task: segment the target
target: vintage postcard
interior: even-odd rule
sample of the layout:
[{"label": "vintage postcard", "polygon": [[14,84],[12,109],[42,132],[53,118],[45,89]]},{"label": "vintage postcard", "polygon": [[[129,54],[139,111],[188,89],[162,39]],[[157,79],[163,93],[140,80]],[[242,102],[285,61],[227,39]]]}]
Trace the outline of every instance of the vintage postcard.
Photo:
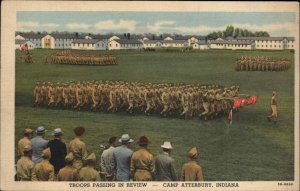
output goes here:
[{"label": "vintage postcard", "polygon": [[122,1],[3,1],[1,9],[1,190],[192,190],[299,190],[299,2],[218,2]]}]

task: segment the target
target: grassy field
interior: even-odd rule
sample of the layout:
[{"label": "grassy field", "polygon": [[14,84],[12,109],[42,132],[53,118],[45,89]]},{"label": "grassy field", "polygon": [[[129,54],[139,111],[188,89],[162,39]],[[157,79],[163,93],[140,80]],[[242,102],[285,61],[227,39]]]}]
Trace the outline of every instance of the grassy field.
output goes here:
[{"label": "grassy field", "polygon": [[[294,54],[288,51],[244,51],[210,50],[185,53],[173,51],[157,51],[153,52],[135,51],[115,51],[109,52],[118,56],[118,66],[77,66],[45,64],[45,57],[56,51],[50,50],[37,49],[32,51],[35,64],[29,65],[21,62],[20,56],[26,54],[16,50],[16,106],[15,131],[16,141],[21,138],[23,129],[27,127],[35,128],[40,125],[46,126],[48,130],[46,138],[51,139],[51,131],[55,128],[62,128],[64,132],[63,141],[67,143],[73,138],[73,128],[79,125],[86,126],[86,132],[82,139],[87,143],[88,152],[96,152],[98,159],[100,154],[99,145],[107,142],[110,136],[120,136],[126,132],[136,140],[142,135],[146,135],[152,142],[148,147],[155,156],[161,152],[160,145],[167,140],[171,141],[174,148],[172,154],[176,161],[178,174],[183,163],[188,160],[187,153],[192,146],[197,146],[200,155],[199,162],[203,168],[205,181],[214,181],[283,180],[294,180],[294,66],[286,72],[234,72],[234,60],[240,56],[269,56],[288,57],[294,64]],[[149,116],[141,115],[131,116],[125,113],[103,113],[81,112],[69,110],[33,108],[33,89],[36,81],[43,81],[60,82],[73,80],[101,80],[113,80],[138,81],[157,83],[166,82],[178,82],[208,84],[217,84],[225,86],[240,85],[240,93],[258,95],[258,101],[256,105],[245,107],[233,115],[233,125],[229,129],[226,117],[207,122],[196,119],[186,120],[170,118],[161,118],[156,115]],[[277,124],[269,123],[266,118],[270,111],[270,101],[273,89],[278,92],[278,101],[279,119]],[[92,54],[96,51],[81,51],[82,54]],[[131,147],[136,150],[139,146],[134,142]]]}]

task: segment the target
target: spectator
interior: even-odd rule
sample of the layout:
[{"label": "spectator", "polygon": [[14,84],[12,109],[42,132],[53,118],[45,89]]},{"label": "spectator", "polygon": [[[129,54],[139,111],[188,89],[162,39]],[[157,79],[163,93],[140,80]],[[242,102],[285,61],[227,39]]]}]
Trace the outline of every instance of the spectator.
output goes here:
[{"label": "spectator", "polygon": [[95,170],[96,158],[95,154],[93,153],[91,154],[90,154],[86,160],[87,164],[87,166],[83,167],[79,172],[79,176],[78,180],[81,181],[101,181],[99,173]]},{"label": "spectator", "polygon": [[29,128],[27,128],[24,130],[23,137],[23,138],[19,140],[18,145],[18,154],[19,156],[23,156],[24,155],[23,150],[24,152],[24,147],[30,145],[30,149],[31,147],[31,143],[30,138],[31,140],[33,130]]},{"label": "spectator", "polygon": [[33,170],[32,176],[32,180],[35,181],[54,181],[54,168],[49,161],[49,160],[51,157],[51,152],[49,148],[48,148],[44,150],[43,149],[42,154],[43,160],[39,163],[36,164]]},{"label": "spectator", "polygon": [[42,126],[39,126],[36,131],[36,137],[35,137],[31,140],[31,144],[33,153],[32,156],[32,160],[35,164],[41,162],[42,160],[42,153],[45,148],[47,148],[48,140],[45,140],[44,138],[46,129]]},{"label": "spectator", "polygon": [[197,147],[193,147],[189,152],[188,154],[190,159],[190,161],[189,161],[183,165],[181,173],[181,181],[203,181],[203,177],[202,170],[201,166],[197,164],[198,152],[196,148]]},{"label": "spectator", "polygon": [[57,180],[60,181],[77,181],[77,175],[78,171],[72,165],[74,158],[74,157],[71,151],[65,158],[65,160],[66,166],[60,169],[58,174],[57,176]]},{"label": "spectator", "polygon": [[104,150],[101,156],[100,160],[101,174],[103,174],[103,176],[104,180],[108,181],[112,181],[114,178],[111,168],[112,162],[112,158],[113,152],[115,148],[117,145],[117,137],[111,137],[109,140],[110,147],[108,149]]},{"label": "spectator", "polygon": [[22,150],[23,154],[19,160],[18,159],[17,166],[17,174],[18,180],[23,181],[31,181],[32,173],[34,166],[34,164],[31,159],[32,153],[32,148],[29,141],[29,144],[25,146],[24,146]]}]

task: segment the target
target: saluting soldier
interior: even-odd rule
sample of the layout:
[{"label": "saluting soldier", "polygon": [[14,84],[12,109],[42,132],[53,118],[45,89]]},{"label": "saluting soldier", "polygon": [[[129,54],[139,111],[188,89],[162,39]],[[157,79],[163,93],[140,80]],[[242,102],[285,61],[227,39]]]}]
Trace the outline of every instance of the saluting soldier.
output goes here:
[{"label": "saluting soldier", "polygon": [[82,168],[83,164],[83,162],[87,157],[87,151],[85,143],[81,140],[81,136],[84,134],[85,130],[85,128],[83,127],[78,127],[73,130],[76,136],[70,143],[68,148],[69,152],[72,152],[74,157],[73,166],[74,168],[78,169],[78,170]]},{"label": "saluting soldier", "polygon": [[43,151],[42,155],[43,159],[41,162],[36,164],[33,170],[32,177],[32,181],[54,181],[54,169],[53,165],[49,162],[49,160],[51,157],[51,152],[49,148],[48,148],[44,150]]},{"label": "saluting soldier", "polygon": [[154,158],[147,148],[147,147],[150,142],[146,136],[141,136],[138,142],[140,149],[132,154],[131,161],[130,172],[131,170],[131,177],[132,175],[134,181],[150,181],[152,180],[152,176],[154,173]]},{"label": "saluting soldier", "polygon": [[203,175],[201,166],[197,163],[198,153],[198,152],[195,146],[189,151],[188,155],[190,159],[190,161],[186,163],[182,166],[181,175],[181,181],[203,181]]},{"label": "saluting soldier", "polygon": [[101,181],[99,173],[95,170],[96,158],[95,154],[93,153],[86,158],[87,166],[84,167],[80,169],[78,176],[78,180],[81,181]]},{"label": "saluting soldier", "polygon": [[277,113],[277,104],[276,93],[274,90],[272,95],[271,102],[271,106],[272,112],[271,116],[268,116],[268,120],[271,121],[272,118],[275,124],[277,121],[278,114]]}]

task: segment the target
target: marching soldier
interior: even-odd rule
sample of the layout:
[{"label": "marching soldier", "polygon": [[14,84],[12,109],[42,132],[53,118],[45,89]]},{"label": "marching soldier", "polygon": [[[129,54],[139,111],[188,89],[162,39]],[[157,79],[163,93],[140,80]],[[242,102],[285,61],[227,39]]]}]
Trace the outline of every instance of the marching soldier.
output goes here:
[{"label": "marching soldier", "polygon": [[34,89],[34,95],[35,99],[34,106],[36,107],[40,106],[40,105],[42,102],[42,90],[39,82],[37,82]]},{"label": "marching soldier", "polygon": [[147,146],[150,142],[147,137],[143,136],[139,139],[138,143],[140,147],[140,149],[132,154],[131,161],[130,172],[131,170],[131,175],[135,181],[150,181],[152,180],[152,176],[154,173],[154,158],[147,148]]}]

